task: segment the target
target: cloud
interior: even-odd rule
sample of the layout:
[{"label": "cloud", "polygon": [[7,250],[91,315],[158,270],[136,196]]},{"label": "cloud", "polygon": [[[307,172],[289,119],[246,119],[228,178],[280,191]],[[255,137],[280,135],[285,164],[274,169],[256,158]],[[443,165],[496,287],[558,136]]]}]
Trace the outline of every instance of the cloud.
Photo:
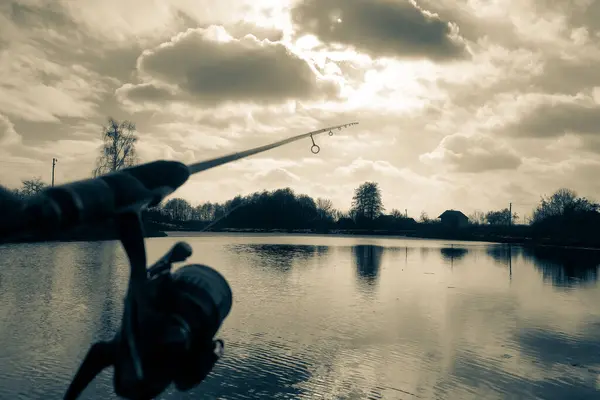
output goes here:
[{"label": "cloud", "polygon": [[554,12],[563,14],[568,24],[572,26],[577,26],[589,30],[592,35],[600,33],[600,3],[596,0],[581,0],[569,2],[566,3],[560,0],[538,0],[538,5],[553,11]]},{"label": "cloud", "polygon": [[8,146],[21,143],[21,137],[15,130],[13,125],[8,118],[0,114],[0,145],[4,146]]},{"label": "cloud", "polygon": [[536,106],[527,112],[517,121],[502,128],[507,132],[516,136],[525,137],[546,138],[560,136],[567,134],[587,135],[591,135],[600,133],[600,103],[596,103],[588,101],[563,101],[545,102]]},{"label": "cloud", "polygon": [[475,173],[497,170],[513,170],[518,168],[521,164],[521,160],[517,153],[507,145],[499,140],[483,134],[473,135],[454,134],[445,137],[434,151],[424,154],[420,156],[421,161],[425,163],[446,165],[456,172]]},{"label": "cloud", "polygon": [[183,122],[170,122],[166,123],[158,124],[151,128],[149,133],[156,137],[163,137],[170,142],[178,145],[183,149],[195,151],[217,150],[231,147],[233,144],[232,140],[225,137],[217,132],[207,132],[203,126],[201,129],[195,125]]},{"label": "cloud", "polygon": [[259,158],[253,157],[237,161],[227,166],[231,170],[261,173],[276,170],[280,170],[301,165],[299,161],[290,159]]},{"label": "cloud", "polygon": [[357,180],[367,180],[373,177],[380,177],[399,178],[414,183],[425,183],[429,181],[425,178],[421,177],[408,169],[399,169],[387,161],[380,161],[366,160],[359,157],[350,164],[349,165],[336,168],[333,172],[333,175],[351,177]]},{"label": "cloud", "polygon": [[244,175],[252,181],[259,181],[268,186],[264,189],[272,189],[284,187],[298,182],[302,180],[299,176],[289,171],[284,168],[277,168],[272,170],[267,171],[263,171],[252,174],[246,174]]},{"label": "cloud", "polygon": [[244,37],[249,34],[255,37],[259,40],[268,40],[272,42],[276,42],[281,41],[284,37],[284,32],[280,29],[272,27],[259,26],[259,25],[245,21],[239,21],[225,26],[226,30],[231,36],[239,38]]},{"label": "cloud", "polygon": [[302,58],[292,52],[281,42],[261,41],[250,34],[240,39],[233,38],[222,26],[212,26],[205,29],[190,29],[153,49],[144,51],[138,60],[138,70],[141,78],[147,80],[140,84],[128,84],[119,89],[117,93],[122,100],[156,102],[173,100],[211,106],[216,106],[228,102],[238,102],[268,104],[277,104],[293,99],[325,99],[336,95],[338,90],[336,84],[322,76]]},{"label": "cloud", "polygon": [[463,58],[468,55],[466,44],[459,34],[457,26],[421,8],[413,1],[361,0],[304,0],[298,2],[292,10],[291,15],[298,35],[313,34],[326,43],[350,45],[362,52],[378,57],[423,58],[441,61]]},{"label": "cloud", "polygon": [[95,115],[97,111],[97,103],[103,94],[108,93],[107,80],[95,73],[80,65],[62,65],[48,60],[46,56],[37,49],[30,51],[26,48],[16,47],[13,51],[0,53],[0,111],[20,118],[35,121],[57,122],[59,117],[76,117],[83,118]]},{"label": "cloud", "polygon": [[0,4],[0,36],[7,39],[0,54],[0,111],[12,118],[43,122],[59,122],[60,118],[89,118],[95,116],[98,111],[98,105],[108,94],[112,95],[114,79],[96,70],[95,56],[105,47],[91,41],[58,3],[45,1],[11,1]]}]

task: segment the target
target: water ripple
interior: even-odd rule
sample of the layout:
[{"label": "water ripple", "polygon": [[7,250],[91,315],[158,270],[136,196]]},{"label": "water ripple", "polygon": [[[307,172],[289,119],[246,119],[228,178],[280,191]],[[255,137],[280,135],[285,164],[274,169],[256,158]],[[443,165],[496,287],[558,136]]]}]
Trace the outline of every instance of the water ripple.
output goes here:
[{"label": "water ripple", "polygon": [[[190,261],[214,266],[228,278],[234,292],[234,306],[219,335],[226,342],[226,354],[203,383],[186,394],[169,389],[158,399],[208,398],[212,399],[405,399],[600,398],[600,311],[597,306],[600,296],[593,259],[544,251],[540,254],[511,246],[391,239],[387,238],[206,235],[189,239],[195,252]],[[1,399],[41,399],[61,397],[91,341],[109,337],[118,329],[129,268],[121,248],[114,242],[97,243],[62,243],[0,246],[0,390]],[[111,369],[104,371],[85,392],[83,398],[113,398]],[[177,238],[152,239],[147,258],[156,260]]]}]

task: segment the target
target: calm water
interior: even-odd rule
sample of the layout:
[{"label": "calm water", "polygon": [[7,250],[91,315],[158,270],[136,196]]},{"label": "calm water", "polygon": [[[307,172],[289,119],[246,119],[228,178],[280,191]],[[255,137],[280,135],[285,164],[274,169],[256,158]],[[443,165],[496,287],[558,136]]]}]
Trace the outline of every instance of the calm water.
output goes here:
[{"label": "calm water", "polygon": [[[490,244],[378,238],[248,235],[205,235],[186,238],[195,250],[189,261],[208,264],[225,274],[234,292],[234,306],[219,335],[226,341],[226,354],[206,381],[189,394],[165,393],[161,399],[245,399],[252,398],[303,399],[473,399],[526,398],[563,399],[600,398],[600,288],[596,280],[600,252],[532,250]],[[128,272],[125,255],[117,242],[0,246],[0,399],[59,399],[92,340],[109,339],[118,327]],[[112,370],[108,370],[93,382],[82,398],[115,398],[112,392]],[[157,260],[178,238],[148,239],[149,261]]]}]

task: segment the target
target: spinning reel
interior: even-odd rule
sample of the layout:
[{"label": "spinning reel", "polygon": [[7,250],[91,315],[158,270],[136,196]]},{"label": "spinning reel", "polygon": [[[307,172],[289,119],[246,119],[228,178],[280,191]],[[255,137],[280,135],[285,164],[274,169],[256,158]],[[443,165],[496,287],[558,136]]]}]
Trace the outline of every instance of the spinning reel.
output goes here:
[{"label": "spinning reel", "polygon": [[191,264],[171,272],[172,264],[183,261],[191,255],[192,249],[187,243],[178,242],[150,268],[146,269],[146,258],[141,220],[137,212],[120,214],[116,219],[118,232],[131,266],[131,274],[125,304],[121,328],[111,341],[93,343],[63,399],[74,400],[105,367],[114,366],[114,390],[119,397],[135,400],[148,400],[160,395],[172,382],[180,391],[187,391],[202,382],[222,355],[224,350],[223,341],[212,339],[232,307],[232,292],[225,278],[215,270],[205,265]]}]

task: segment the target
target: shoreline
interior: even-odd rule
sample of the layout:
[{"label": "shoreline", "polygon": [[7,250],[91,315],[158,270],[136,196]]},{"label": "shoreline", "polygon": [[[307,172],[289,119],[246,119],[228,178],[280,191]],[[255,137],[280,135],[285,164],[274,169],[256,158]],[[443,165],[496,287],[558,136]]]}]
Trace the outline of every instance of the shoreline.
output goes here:
[{"label": "shoreline", "polygon": [[388,236],[396,238],[424,239],[490,243],[509,244],[524,246],[553,247],[587,250],[600,250],[600,243],[595,244],[591,243],[571,242],[558,241],[551,238],[537,239],[529,237],[515,237],[499,235],[476,235],[460,232],[441,234],[426,234],[416,231],[397,230],[337,229],[326,230],[306,229],[272,229],[250,228],[224,228],[220,229],[203,230],[187,229],[169,229],[164,231],[168,236],[173,237],[170,233],[222,233],[245,234],[251,233],[274,234],[287,235],[285,234],[332,235],[357,236]]},{"label": "shoreline", "polygon": [[[445,232],[420,232],[416,230],[380,230],[358,229],[331,229],[327,230],[311,229],[272,229],[250,228],[226,228],[205,230],[197,229],[178,229],[173,226],[164,227],[152,226],[145,226],[144,238],[182,237],[186,234],[203,233],[258,234],[301,235],[312,235],[373,236],[406,239],[440,240],[489,243],[510,244],[521,246],[550,247],[585,250],[600,250],[600,243],[565,242],[550,238],[536,239],[529,237],[519,237],[504,235],[473,234],[465,231]],[[45,237],[19,239],[7,242],[13,244],[49,242],[89,242],[118,240],[117,235],[112,231],[102,230],[86,231],[64,233]]]}]

